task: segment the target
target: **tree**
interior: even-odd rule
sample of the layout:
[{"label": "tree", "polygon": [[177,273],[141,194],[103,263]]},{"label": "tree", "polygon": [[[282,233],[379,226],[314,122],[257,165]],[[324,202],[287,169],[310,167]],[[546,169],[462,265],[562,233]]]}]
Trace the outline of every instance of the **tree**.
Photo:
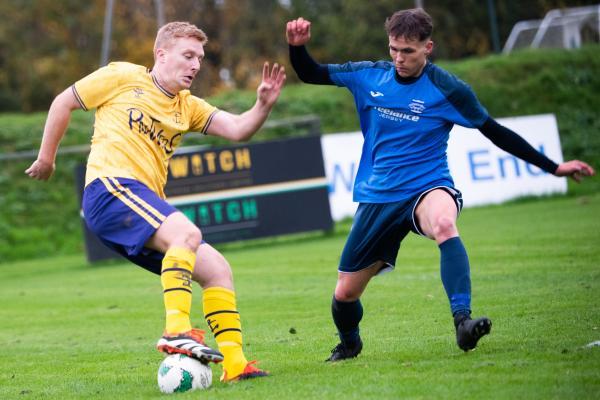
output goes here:
[{"label": "tree", "polygon": [[[206,32],[209,38],[206,48],[206,61],[192,88],[193,93],[205,97],[229,88],[255,88],[260,78],[261,65],[266,59],[288,65],[287,48],[284,37],[285,24],[289,19],[302,16],[313,21],[313,39],[310,44],[311,53],[321,62],[342,62],[350,60],[388,59],[387,40],[383,25],[386,18],[398,9],[415,7],[413,0],[163,0],[166,21],[182,20],[194,23]],[[105,0],[11,0],[0,2],[0,15],[4,16],[0,29],[0,111],[18,110],[23,111],[46,110],[56,94],[99,66],[105,4]],[[492,50],[487,2],[480,0],[425,0],[424,6],[434,19],[435,58],[452,59],[488,54]],[[155,0],[119,0],[114,3],[113,27],[110,60],[125,60],[151,67],[153,63],[152,51],[157,27]],[[523,2],[504,0],[495,0],[500,40],[503,44],[515,23],[521,20],[542,18],[550,9],[596,4],[598,0],[534,0]],[[288,72],[288,82],[296,80],[295,74]]]}]

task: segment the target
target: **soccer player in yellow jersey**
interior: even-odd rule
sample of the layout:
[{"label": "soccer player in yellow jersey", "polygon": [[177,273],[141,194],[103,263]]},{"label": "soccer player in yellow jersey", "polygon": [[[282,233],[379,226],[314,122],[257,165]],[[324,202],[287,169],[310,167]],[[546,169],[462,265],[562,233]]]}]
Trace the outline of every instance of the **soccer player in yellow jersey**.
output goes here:
[{"label": "soccer player in yellow jersey", "polygon": [[[71,112],[76,109],[96,109],[94,132],[88,161],[83,203],[84,217],[89,228],[108,246],[133,262],[161,276],[166,314],[166,329],[156,345],[159,350],[168,353],[183,353],[206,362],[223,362],[222,381],[232,381],[268,375],[245,358],[242,347],[242,334],[230,266],[221,254],[202,239],[201,230],[165,200],[163,189],[166,182],[168,163],[186,131],[200,132],[236,141],[246,141],[262,126],[279,96],[286,77],[283,66],[264,64],[256,102],[252,108],[239,115],[217,109],[188,91],[204,60],[205,33],[194,25],[184,22],[170,22],[158,30],[154,48],[154,65],[152,69],[124,62],[112,63],[83,78],[57,96],[50,107],[37,160],[25,172],[34,179],[48,180],[54,171],[57,149],[68,125]],[[203,309],[206,320],[216,340],[219,350],[211,349],[204,344],[204,332],[191,328],[190,315],[193,280],[203,288]]]}]

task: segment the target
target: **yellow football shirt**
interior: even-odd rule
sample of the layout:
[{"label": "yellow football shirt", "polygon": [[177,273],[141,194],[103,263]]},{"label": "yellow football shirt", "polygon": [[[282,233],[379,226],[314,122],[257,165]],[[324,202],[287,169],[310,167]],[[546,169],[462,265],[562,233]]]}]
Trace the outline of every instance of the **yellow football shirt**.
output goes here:
[{"label": "yellow football shirt", "polygon": [[192,95],[187,89],[173,95],[160,86],[146,67],[124,62],[114,62],[94,72],[75,83],[72,87],[73,92],[84,110],[96,108],[94,128],[90,153],[87,164],[86,185],[99,177],[119,177],[135,179],[143,183],[163,198],[167,175],[168,163],[182,139],[185,132],[194,131],[205,133],[212,118],[218,110],[203,100]]}]

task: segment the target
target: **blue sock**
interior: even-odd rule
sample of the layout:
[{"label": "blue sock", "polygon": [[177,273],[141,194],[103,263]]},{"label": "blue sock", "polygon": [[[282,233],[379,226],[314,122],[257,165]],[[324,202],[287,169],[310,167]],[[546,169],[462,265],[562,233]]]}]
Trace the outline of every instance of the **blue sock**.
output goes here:
[{"label": "blue sock", "polygon": [[334,295],[332,302],[332,314],[334,322],[338,330],[338,334],[342,343],[348,347],[354,347],[360,339],[358,326],[363,316],[363,309],[360,300],[356,300],[352,302],[342,302],[337,300]]},{"label": "blue sock", "polygon": [[460,237],[454,237],[445,241],[439,245],[441,253],[440,270],[441,268],[441,278],[450,303],[452,314],[455,315],[459,313],[469,315],[471,312],[471,288],[469,259]]}]

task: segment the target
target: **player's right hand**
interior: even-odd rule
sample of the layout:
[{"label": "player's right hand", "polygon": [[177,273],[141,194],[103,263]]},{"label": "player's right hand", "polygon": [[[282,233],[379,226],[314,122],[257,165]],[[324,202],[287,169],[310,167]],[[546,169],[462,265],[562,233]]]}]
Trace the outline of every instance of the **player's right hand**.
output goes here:
[{"label": "player's right hand", "polygon": [[286,29],[286,36],[288,44],[295,46],[301,46],[306,44],[310,39],[310,21],[304,19],[301,17],[297,19],[287,22]]},{"label": "player's right hand", "polygon": [[24,172],[32,178],[38,180],[42,180],[46,181],[51,177],[54,172],[55,168],[55,164],[47,162],[38,159],[32,163],[32,165]]}]

